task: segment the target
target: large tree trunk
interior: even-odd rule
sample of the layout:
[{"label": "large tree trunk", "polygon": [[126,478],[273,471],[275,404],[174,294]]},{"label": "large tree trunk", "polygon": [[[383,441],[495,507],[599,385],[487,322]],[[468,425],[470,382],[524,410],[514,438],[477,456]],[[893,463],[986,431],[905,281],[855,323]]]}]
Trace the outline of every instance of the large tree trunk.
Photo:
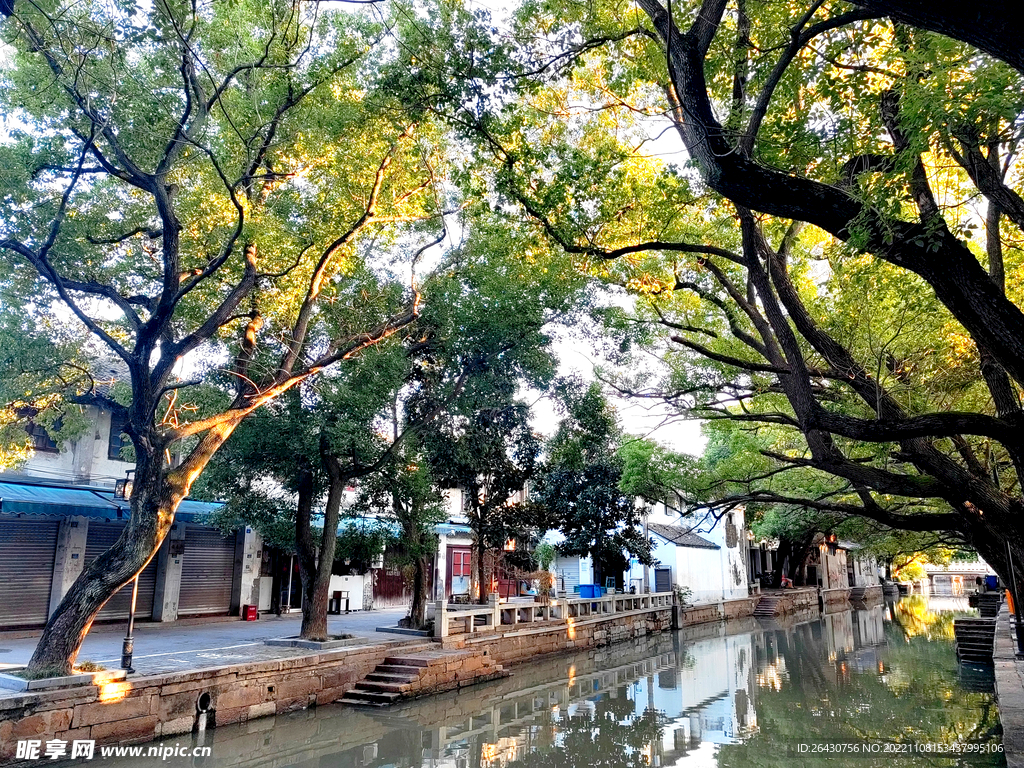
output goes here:
[{"label": "large tree trunk", "polygon": [[157,553],[173,523],[177,508],[190,491],[192,484],[241,421],[241,417],[221,423],[208,431],[179,466],[172,470],[165,465],[166,447],[147,433],[143,438],[132,436],[137,458],[133,491],[130,500],[130,516],[125,528],[113,546],[94,560],[78,577],[47,622],[28,667],[31,672],[45,671],[60,675],[70,673],[95,617],[109,599],[139,574]]},{"label": "large tree trunk", "polygon": [[303,622],[300,634],[303,638],[308,615],[314,594],[317,566],[317,555],[311,527],[312,507],[316,493],[314,476],[311,468],[306,467],[300,470],[298,486],[298,497],[296,517],[296,552],[302,589],[302,604]]},{"label": "large tree trunk", "polygon": [[131,513],[127,524],[114,545],[87,566],[73,584],[47,623],[39,643],[28,666],[30,671],[39,672],[46,671],[58,675],[70,674],[82,644],[97,613],[114,594],[133,579],[153,558],[170,529],[180,497],[170,491],[159,469],[151,461],[138,464],[142,481],[137,474],[136,487],[131,499]]},{"label": "large tree trunk", "polygon": [[486,550],[482,536],[477,535],[477,569],[478,587],[479,591],[478,600],[479,604],[487,604],[490,590],[489,582],[485,577],[485,558]]},{"label": "large tree trunk", "polygon": [[305,599],[300,637],[309,640],[326,641],[328,637],[327,621],[331,579],[337,540],[337,531],[343,493],[348,478],[343,475],[335,459],[325,455],[324,460],[330,480],[324,518],[324,523],[317,562],[308,575],[303,573],[303,584]]},{"label": "large tree trunk", "polygon": [[[167,470],[163,463],[163,450],[147,455],[139,452],[137,447],[138,460],[128,522],[116,542],[86,567],[72,585],[48,621],[28,666],[32,672],[48,672],[58,675],[70,674],[81,647],[95,617],[109,599],[141,572],[157,553],[173,523],[175,511],[189,489],[182,484],[182,477]],[[215,452],[218,443],[205,458],[204,465]]]},{"label": "large tree trunk", "polygon": [[410,626],[415,629],[420,629],[426,624],[427,584],[427,570],[429,566],[427,557],[419,556],[414,559],[413,599],[410,614]]}]

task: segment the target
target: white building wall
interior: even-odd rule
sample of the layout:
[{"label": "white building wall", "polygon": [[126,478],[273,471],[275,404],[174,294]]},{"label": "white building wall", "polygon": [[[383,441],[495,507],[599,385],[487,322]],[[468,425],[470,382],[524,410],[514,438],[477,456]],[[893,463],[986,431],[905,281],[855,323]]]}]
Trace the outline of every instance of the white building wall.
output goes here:
[{"label": "white building wall", "polygon": [[848,589],[850,585],[848,577],[846,551],[838,548],[835,553],[830,552],[826,545],[821,550],[821,572],[819,576],[823,589]]},{"label": "white building wall", "polygon": [[[368,574],[358,574],[354,575],[331,575],[329,591],[332,598],[335,591],[348,592],[349,608],[354,611],[363,609],[363,601],[364,581],[373,578]],[[342,598],[341,611],[345,610],[345,602]]]},{"label": "white building wall", "polygon": [[65,444],[59,453],[53,453],[37,451],[20,467],[8,473],[12,475],[72,484],[74,483],[113,487],[116,480],[125,478],[126,471],[134,468],[134,462],[108,458],[108,452],[111,412],[86,405],[83,412],[89,423],[83,434]]},{"label": "white building wall", "polygon": [[864,587],[879,585],[880,581],[878,577],[878,567],[874,558],[869,555],[855,555],[854,563],[854,583],[849,586]]},{"label": "white building wall", "polygon": [[[748,597],[748,577],[745,557],[747,542],[742,509],[732,512],[733,535],[728,534],[726,528],[730,521],[724,518],[716,524],[714,520],[702,521],[681,517],[661,502],[650,507],[648,522],[667,524],[687,528],[696,525],[693,532],[719,546],[717,550],[678,546],[652,533],[654,545],[653,555],[659,564],[654,567],[671,567],[673,584],[690,589],[692,603],[704,603]],[[635,562],[627,573],[629,584],[636,584],[639,591],[643,582],[644,567]],[[650,588],[654,589],[654,568],[650,568],[648,577]]]},{"label": "white building wall", "polygon": [[724,588],[724,559],[722,550],[703,549],[688,547],[677,547],[677,572],[676,583],[691,590],[690,601],[695,604],[715,602],[727,599]]},{"label": "white building wall", "polygon": [[447,519],[452,522],[465,523],[467,520],[464,510],[464,501],[463,490],[459,488],[449,488],[442,491],[446,509]]},{"label": "white building wall", "polygon": [[736,509],[718,521],[709,520],[698,525],[694,532],[719,546],[717,553],[720,559],[718,571],[721,576],[721,585],[722,597],[717,599],[731,600],[748,597],[748,577],[745,556],[747,542],[743,509]]}]

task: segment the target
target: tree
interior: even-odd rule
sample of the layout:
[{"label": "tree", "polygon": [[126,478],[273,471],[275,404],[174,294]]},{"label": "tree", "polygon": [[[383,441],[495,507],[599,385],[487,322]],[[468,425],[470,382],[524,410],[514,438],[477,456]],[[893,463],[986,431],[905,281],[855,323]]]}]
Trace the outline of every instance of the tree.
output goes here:
[{"label": "tree", "polygon": [[405,385],[409,367],[404,347],[393,341],[378,346],[345,367],[294,389],[243,423],[212,463],[204,484],[208,493],[228,500],[230,525],[239,520],[262,531],[273,531],[284,522],[292,526],[291,542],[296,551],[303,591],[301,638],[327,640],[327,612],[345,490],[355,481],[381,471],[390,462],[397,445],[380,433],[379,425],[389,414],[396,393]]},{"label": "tree", "polygon": [[645,538],[642,528],[642,509],[636,505],[634,496],[621,489],[623,474],[621,457],[615,452],[622,435],[615,415],[596,382],[584,387],[580,381],[563,381],[558,389],[565,416],[547,446],[548,457],[534,489],[535,500],[544,508],[547,525],[560,531],[566,538],[556,546],[562,555],[592,557],[596,581],[601,584],[607,576],[613,576],[620,587],[623,572],[628,568],[627,556],[634,556],[644,565],[652,565],[651,542]]},{"label": "tree", "polygon": [[88,426],[81,407],[63,397],[68,390],[92,385],[94,378],[104,379],[95,360],[89,359],[83,337],[72,333],[51,336],[45,329],[51,328],[50,319],[43,314],[31,319],[23,313],[16,297],[0,296],[0,346],[3,350],[0,367],[4,374],[0,379],[0,469],[7,470],[18,466],[32,456],[34,445],[30,429],[41,429],[58,446],[81,435]]},{"label": "tree", "polygon": [[533,511],[529,503],[510,503],[514,494],[521,491],[536,469],[541,445],[530,424],[530,407],[519,394],[524,387],[546,388],[553,378],[555,362],[547,326],[564,320],[588,299],[585,283],[570,265],[559,262],[544,240],[505,217],[485,209],[474,213],[466,242],[450,256],[433,284],[418,327],[421,334],[416,390],[406,403],[407,418],[419,419],[424,412],[435,411],[440,415],[419,431],[419,439],[436,483],[461,489],[477,546],[476,574],[482,602],[487,600],[486,554],[501,549],[509,538],[520,540],[514,559],[529,541]]},{"label": "tree", "polygon": [[[142,9],[98,4],[21,5],[5,26],[14,51],[0,95],[5,111],[22,123],[0,152],[5,188],[0,249],[7,258],[6,285],[43,307],[59,306],[127,367],[131,401],[125,406],[94,388],[75,388],[69,397],[123,414],[137,463],[130,518],[118,542],[86,568],[49,619],[29,668],[69,672],[93,618],[105,602],[152,560],[173,522],[175,510],[218,449],[247,416],[292,388],[388,337],[417,317],[420,300],[413,289],[367,326],[365,313],[322,313],[323,305],[345,306],[364,258],[363,239],[372,234],[382,246],[394,241],[394,224],[433,215],[431,151],[415,139],[417,127],[370,87],[367,75],[381,27],[358,14],[321,12],[316,4],[241,2],[210,7],[157,3]],[[188,388],[219,376],[224,397],[211,409],[193,412]],[[178,445],[184,448],[180,464],[168,460]]]},{"label": "tree", "polygon": [[417,629],[425,626],[428,578],[432,565],[432,557],[437,550],[437,538],[433,526],[445,519],[444,499],[433,480],[425,457],[414,441],[410,440],[395,454],[381,471],[368,476],[361,486],[355,510],[377,515],[396,522],[399,532],[394,543],[392,555],[398,564],[412,566],[413,597],[409,617],[410,626]]},{"label": "tree", "polygon": [[[946,3],[773,4],[638,1],[639,10],[611,0],[596,5],[523,3],[503,53],[474,58],[479,39],[461,32],[446,59],[428,63],[462,74],[457,91],[420,72],[420,97],[477,141],[481,166],[490,164],[497,191],[536,221],[538,228],[586,268],[637,295],[642,319],[662,326],[676,373],[659,391],[692,417],[731,420],[755,430],[769,426],[792,433],[787,452],[769,454],[770,472],[813,470],[825,495],[782,495],[762,484],[717,500],[720,505],[769,501],[866,519],[912,531],[936,531],[969,542],[1005,577],[1024,563],[1020,518],[1020,388],[1024,381],[1024,318],[1012,265],[1019,259],[1021,193],[1016,164],[1022,96],[1019,56],[987,20]],[[675,131],[688,163],[679,169],[642,153],[642,148],[666,127]],[[980,217],[965,204],[976,194],[985,198],[985,243],[968,242]],[[460,22],[486,37],[486,24],[463,15]],[[843,310],[858,307],[857,323]]]},{"label": "tree", "polygon": [[518,526],[523,501],[514,501],[512,496],[523,491],[536,469],[541,446],[530,425],[528,407],[503,393],[478,386],[472,399],[461,399],[448,418],[438,421],[424,435],[424,442],[434,476],[445,486],[461,489],[469,525],[473,532],[477,554],[476,572],[480,603],[486,603],[490,582],[486,570],[486,557],[489,551],[501,551],[508,540],[523,535],[523,529]]}]

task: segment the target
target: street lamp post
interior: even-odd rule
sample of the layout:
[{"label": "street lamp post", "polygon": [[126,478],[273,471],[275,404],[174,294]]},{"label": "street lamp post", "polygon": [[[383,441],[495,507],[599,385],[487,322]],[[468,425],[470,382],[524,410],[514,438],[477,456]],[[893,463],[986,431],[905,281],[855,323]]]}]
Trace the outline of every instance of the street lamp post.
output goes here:
[{"label": "street lamp post", "polygon": [[134,646],[133,632],[138,591],[138,574],[132,581],[132,592],[127,633],[123,641],[121,661],[121,668],[126,670],[129,673],[134,673],[135,671],[132,665],[132,661]]},{"label": "street lamp post", "polygon": [[[133,661],[134,639],[133,634],[138,591],[138,573],[132,581],[132,591],[127,632],[122,644],[121,667],[129,673],[134,673],[135,671],[132,665]],[[125,479],[117,481],[115,485],[115,496],[126,500],[130,499],[133,487],[130,476],[135,470],[127,470]]]}]

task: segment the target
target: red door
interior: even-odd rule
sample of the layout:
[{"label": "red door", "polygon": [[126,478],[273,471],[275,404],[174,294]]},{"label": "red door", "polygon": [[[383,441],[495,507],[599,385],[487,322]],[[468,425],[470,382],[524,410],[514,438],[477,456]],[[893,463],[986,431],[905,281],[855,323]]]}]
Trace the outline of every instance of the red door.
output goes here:
[{"label": "red door", "polygon": [[446,597],[451,597],[457,595],[469,596],[472,570],[472,553],[470,547],[449,547],[447,551],[446,580]]}]

